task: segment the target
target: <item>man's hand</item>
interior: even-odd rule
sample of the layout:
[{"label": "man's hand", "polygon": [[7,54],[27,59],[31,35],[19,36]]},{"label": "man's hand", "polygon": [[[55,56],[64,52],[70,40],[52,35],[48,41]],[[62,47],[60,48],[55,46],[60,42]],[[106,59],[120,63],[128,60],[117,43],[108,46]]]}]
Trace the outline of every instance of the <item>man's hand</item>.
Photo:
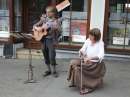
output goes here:
[{"label": "man's hand", "polygon": [[44,17],[41,17],[40,20],[44,20]]},{"label": "man's hand", "polygon": [[59,26],[56,20],[54,23],[53,21],[53,25],[55,29],[58,29]]},{"label": "man's hand", "polygon": [[42,28],[40,27],[35,27],[36,31],[41,32],[42,32]]},{"label": "man's hand", "polygon": [[81,57],[85,54],[84,53],[81,49],[79,52],[79,57]]}]

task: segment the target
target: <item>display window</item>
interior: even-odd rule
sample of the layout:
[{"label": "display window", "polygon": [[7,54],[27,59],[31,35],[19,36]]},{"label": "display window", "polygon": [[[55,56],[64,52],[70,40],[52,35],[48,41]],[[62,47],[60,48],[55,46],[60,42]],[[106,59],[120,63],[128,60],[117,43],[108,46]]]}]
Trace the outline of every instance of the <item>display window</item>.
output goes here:
[{"label": "display window", "polygon": [[[67,18],[63,21],[62,22],[62,35],[59,37],[60,41],[60,45],[78,46],[82,46],[86,39],[87,35],[86,36],[87,30],[87,17],[88,13],[87,15],[88,5],[88,0],[83,0],[79,2],[78,0],[65,0],[71,3],[70,4],[70,5],[66,7],[60,11],[58,13],[59,17],[62,17]],[[62,3],[63,2],[65,1],[63,0],[57,0],[57,5]]]},{"label": "display window", "polygon": [[124,1],[118,0],[110,0],[109,3],[108,21],[107,26],[107,35],[106,48],[117,49],[128,49],[126,50],[130,49],[130,0],[122,0]]},{"label": "display window", "polygon": [[9,5],[8,0],[0,0],[0,41],[9,41],[10,35],[9,36],[10,30],[9,17]]}]

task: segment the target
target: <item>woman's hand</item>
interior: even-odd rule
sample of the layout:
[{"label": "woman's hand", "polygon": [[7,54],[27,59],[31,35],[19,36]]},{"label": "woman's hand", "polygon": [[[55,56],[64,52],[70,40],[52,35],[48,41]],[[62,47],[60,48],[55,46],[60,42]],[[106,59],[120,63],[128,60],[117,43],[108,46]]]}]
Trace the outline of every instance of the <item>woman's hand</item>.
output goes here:
[{"label": "woman's hand", "polygon": [[79,52],[79,57],[81,57],[85,54],[84,53],[81,49]]},{"label": "woman's hand", "polygon": [[88,58],[84,58],[84,63],[90,63],[90,58],[86,57]]}]

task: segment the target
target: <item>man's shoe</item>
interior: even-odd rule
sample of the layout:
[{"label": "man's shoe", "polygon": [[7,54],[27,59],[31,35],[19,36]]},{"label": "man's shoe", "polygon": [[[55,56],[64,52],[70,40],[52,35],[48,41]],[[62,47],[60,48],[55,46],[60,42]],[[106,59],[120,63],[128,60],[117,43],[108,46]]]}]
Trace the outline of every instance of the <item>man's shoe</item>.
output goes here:
[{"label": "man's shoe", "polygon": [[58,77],[58,73],[56,72],[54,72],[52,73],[54,77]]},{"label": "man's shoe", "polygon": [[45,77],[51,74],[51,71],[46,71],[43,75],[43,77]]}]

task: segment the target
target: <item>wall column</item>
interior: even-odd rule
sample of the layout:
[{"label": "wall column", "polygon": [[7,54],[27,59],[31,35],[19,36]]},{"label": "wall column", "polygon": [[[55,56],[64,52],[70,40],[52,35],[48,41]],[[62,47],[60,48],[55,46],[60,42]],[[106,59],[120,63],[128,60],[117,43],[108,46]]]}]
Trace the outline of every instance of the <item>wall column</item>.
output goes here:
[{"label": "wall column", "polygon": [[101,32],[101,40],[102,39],[103,39],[102,35],[103,37],[104,22],[105,7],[105,1],[107,0],[92,0],[91,11],[90,24],[90,29],[95,28],[99,28]]}]

